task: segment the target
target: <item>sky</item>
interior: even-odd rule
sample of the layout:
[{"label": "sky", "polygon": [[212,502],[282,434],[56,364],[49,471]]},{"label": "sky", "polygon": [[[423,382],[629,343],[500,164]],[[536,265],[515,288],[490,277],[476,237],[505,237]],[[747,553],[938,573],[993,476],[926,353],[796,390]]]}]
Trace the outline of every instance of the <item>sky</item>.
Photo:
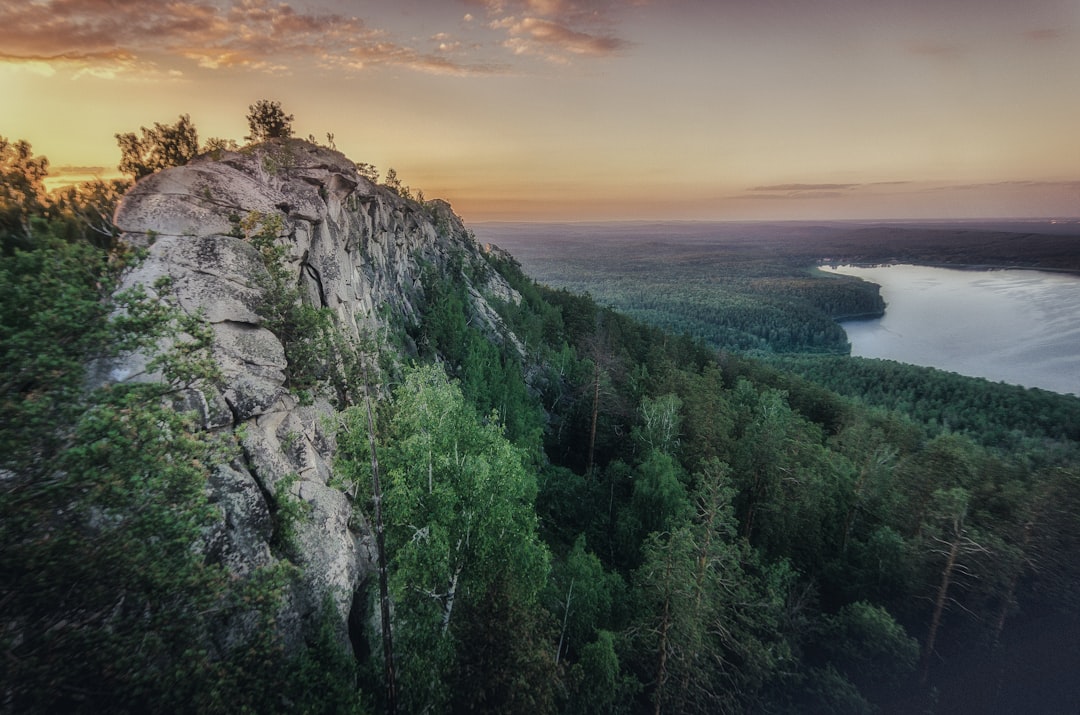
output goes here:
[{"label": "sky", "polygon": [[990,218],[1080,217],[1080,0],[285,0],[0,0],[0,136],[26,140],[50,160],[54,183],[115,173],[120,154],[113,135],[190,115],[201,136],[244,140],[248,107],[260,99],[275,100],[292,116],[295,135],[333,141],[352,160],[395,170],[404,184],[449,201],[467,221]]}]

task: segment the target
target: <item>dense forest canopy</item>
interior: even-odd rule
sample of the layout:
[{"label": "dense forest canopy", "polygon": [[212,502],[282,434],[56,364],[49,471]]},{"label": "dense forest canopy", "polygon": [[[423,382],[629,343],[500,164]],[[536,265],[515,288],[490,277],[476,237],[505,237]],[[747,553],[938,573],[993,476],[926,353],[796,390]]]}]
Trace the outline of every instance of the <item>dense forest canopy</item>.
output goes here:
[{"label": "dense forest canopy", "polygon": [[[206,488],[238,449],[234,436],[199,429],[175,398],[189,388],[221,379],[208,355],[206,324],[169,302],[167,284],[116,294],[117,279],[140,253],[99,237],[86,219],[105,199],[93,192],[49,196],[41,188],[48,164],[26,144],[3,142],[0,241],[0,601],[3,611],[0,712],[852,712],[998,712],[1067,709],[1076,703],[1075,658],[1041,648],[1048,632],[1077,633],[1080,460],[1077,453],[1077,401],[893,365],[889,376],[843,356],[769,361],[713,347],[683,329],[721,302],[731,310],[722,331],[745,350],[844,352],[832,316],[880,309],[876,292],[853,282],[817,277],[787,258],[731,270],[732,292],[715,295],[688,280],[662,310],[685,321],[674,334],[607,307],[588,295],[535,283],[510,255],[478,248],[424,267],[417,318],[353,354],[331,315],[306,301],[280,265],[274,216],[250,216],[237,230],[263,257],[264,323],[284,337],[290,386],[299,396],[325,391],[338,404],[334,486],[352,500],[355,519],[378,531],[385,581],[355,595],[368,608],[345,644],[329,616],[299,642],[283,641],[276,617],[297,569],[290,542],[305,505],[281,498],[272,514],[276,565],[238,579],[200,545],[214,516]],[[163,381],[89,388],[93,359],[153,346]],[[497,272],[516,290],[510,299],[487,296],[514,337],[492,335],[472,313],[472,296]],[[616,292],[649,283],[647,256],[623,255]],[[1012,663],[1038,661],[1051,684],[1034,693]],[[631,313],[648,314],[653,299],[642,290]],[[394,174],[392,190],[422,209]]]}]

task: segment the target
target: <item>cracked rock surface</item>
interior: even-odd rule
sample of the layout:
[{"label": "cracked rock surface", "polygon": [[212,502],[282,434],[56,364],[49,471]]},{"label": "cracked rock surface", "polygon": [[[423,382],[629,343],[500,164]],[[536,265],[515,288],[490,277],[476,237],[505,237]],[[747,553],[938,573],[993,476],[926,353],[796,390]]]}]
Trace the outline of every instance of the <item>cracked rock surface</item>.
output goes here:
[{"label": "cracked rock surface", "polygon": [[[372,539],[362,515],[357,518],[349,498],[333,485],[336,411],[324,395],[302,402],[288,389],[286,352],[278,337],[264,326],[258,312],[262,297],[255,278],[264,268],[257,250],[240,235],[239,221],[253,212],[282,218],[281,240],[288,248],[286,264],[307,302],[332,310],[339,328],[355,339],[416,321],[422,294],[419,273],[421,264],[447,265],[451,254],[479,255],[479,247],[447,203],[409,201],[359,175],[353,162],[338,152],[302,141],[286,140],[207,157],[141,179],[122,200],[114,219],[122,231],[121,241],[146,248],[147,258],[126,275],[120,290],[141,284],[150,292],[159,278],[168,277],[168,298],[189,314],[201,314],[214,330],[213,356],[225,378],[219,386],[184,396],[182,408],[196,411],[207,429],[236,431],[241,437],[242,457],[215,468],[208,486],[222,518],[207,536],[206,552],[240,577],[283,556],[271,553],[272,518],[282,484],[306,505],[290,558],[301,568],[301,579],[280,622],[301,629],[329,596],[340,614],[342,631],[356,592],[374,568]],[[515,340],[484,296],[516,301],[516,293],[495,273],[470,292],[473,313],[496,339]],[[113,380],[155,380],[139,354],[109,364],[103,373]]]}]

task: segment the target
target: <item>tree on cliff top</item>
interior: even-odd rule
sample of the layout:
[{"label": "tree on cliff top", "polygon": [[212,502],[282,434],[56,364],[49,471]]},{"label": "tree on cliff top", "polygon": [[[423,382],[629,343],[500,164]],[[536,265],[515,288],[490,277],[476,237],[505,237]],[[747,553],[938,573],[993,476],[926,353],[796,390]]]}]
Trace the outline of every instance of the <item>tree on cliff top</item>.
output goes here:
[{"label": "tree on cliff top", "polygon": [[23,140],[11,141],[0,135],[0,237],[6,239],[16,237],[25,239],[30,237],[30,217],[42,214],[44,193],[43,182],[48,173],[48,160],[42,156],[34,156],[31,144]]},{"label": "tree on cliff top", "polygon": [[176,125],[164,125],[156,122],[153,129],[140,127],[141,137],[132,132],[114,135],[121,151],[121,160],[118,167],[121,172],[131,176],[136,180],[166,168],[183,165],[187,163],[199,153],[199,143],[196,129],[189,115],[180,115]]},{"label": "tree on cliff top", "polygon": [[276,138],[287,138],[292,136],[292,127],[293,115],[283,113],[280,102],[263,99],[250,106],[247,118],[251,134],[244,138],[250,142],[255,143]]}]

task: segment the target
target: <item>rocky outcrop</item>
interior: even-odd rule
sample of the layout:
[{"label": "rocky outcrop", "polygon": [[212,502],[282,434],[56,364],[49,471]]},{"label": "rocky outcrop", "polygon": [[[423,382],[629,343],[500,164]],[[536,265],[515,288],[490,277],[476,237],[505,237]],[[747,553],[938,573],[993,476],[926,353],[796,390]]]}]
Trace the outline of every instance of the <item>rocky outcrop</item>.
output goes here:
[{"label": "rocky outcrop", "polygon": [[[333,311],[338,328],[357,339],[414,322],[424,292],[419,277],[423,265],[446,266],[454,253],[477,257],[480,249],[447,203],[439,201],[420,203],[405,199],[359,175],[354,164],[338,152],[291,139],[199,160],[142,179],[124,198],[114,218],[126,243],[147,248],[147,258],[127,275],[121,288],[161,286],[186,313],[201,314],[214,330],[213,355],[224,377],[219,387],[188,391],[181,408],[197,411],[207,429],[235,431],[241,437],[242,457],[216,467],[209,485],[222,518],[207,537],[207,553],[241,576],[280,557],[271,550],[272,514],[285,493],[307,504],[289,557],[302,568],[302,584],[293,595],[289,622],[298,623],[320,610],[327,596],[335,603],[343,626],[358,589],[374,567],[370,535],[362,517],[355,517],[349,497],[334,486],[336,410],[325,395],[300,396],[287,389],[285,348],[277,336],[265,327],[259,313],[262,296],[256,276],[266,270],[257,251],[238,228],[250,213],[281,217],[280,241],[288,247],[286,264],[306,301]],[[484,296],[515,301],[516,293],[494,272],[470,291],[473,315],[488,325],[491,333],[514,340]],[[110,380],[154,380],[139,355],[108,365]]]}]

